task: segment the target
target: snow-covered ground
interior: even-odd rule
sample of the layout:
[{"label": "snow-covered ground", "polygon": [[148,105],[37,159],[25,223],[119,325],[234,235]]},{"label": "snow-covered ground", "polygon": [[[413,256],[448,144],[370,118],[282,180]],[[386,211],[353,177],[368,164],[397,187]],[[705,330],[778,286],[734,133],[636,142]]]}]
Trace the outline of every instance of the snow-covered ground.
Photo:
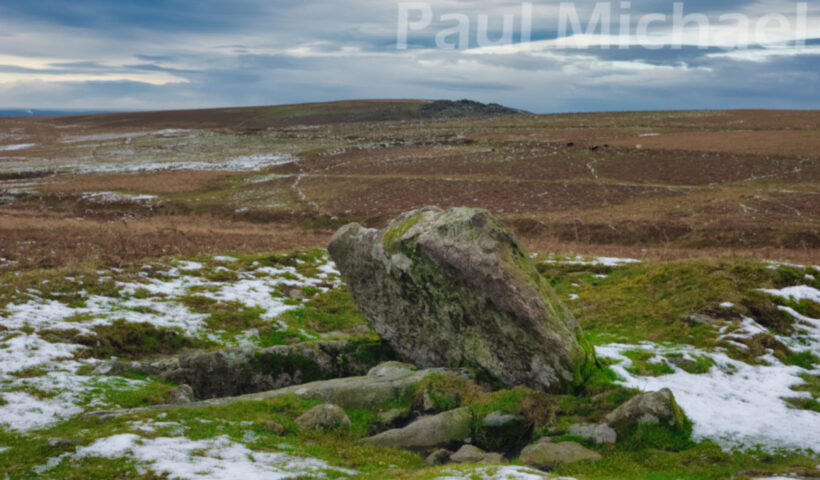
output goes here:
[{"label": "snow-covered ground", "polygon": [[255,451],[224,436],[203,440],[194,441],[183,437],[169,437],[145,438],[135,434],[121,434],[100,439],[90,446],[79,448],[74,455],[78,458],[88,457],[111,458],[129,458],[151,465],[151,469],[156,472],[165,472],[169,478],[207,480],[275,480],[316,475],[331,471],[344,474],[353,474],[353,471],[332,467],[323,461],[311,458],[298,457],[280,452]]},{"label": "snow-covered ground", "polygon": [[611,267],[616,267],[634,263],[641,263],[641,260],[629,258],[605,257],[586,257],[582,256],[568,257],[559,257],[552,255],[542,260],[545,263],[549,263],[575,265],[597,265]]},{"label": "snow-covered ground", "polygon": [[87,202],[100,204],[123,203],[149,204],[158,200],[158,197],[151,195],[134,195],[111,192],[96,192],[83,194],[81,198]]},{"label": "snow-covered ground", "polygon": [[[762,358],[770,365],[752,365],[731,359],[723,352],[705,352],[692,347],[678,346],[667,347],[650,343],[639,345],[612,344],[595,348],[599,356],[613,359],[619,362],[611,367],[627,386],[645,391],[655,391],[665,388],[672,390],[678,402],[694,425],[693,433],[696,439],[712,439],[727,447],[755,447],[759,445],[771,449],[787,447],[817,450],[820,446],[820,413],[790,408],[783,397],[795,398],[806,397],[807,393],[794,391],[791,387],[806,383],[799,375],[807,371],[799,367],[784,365],[772,356]],[[711,358],[716,364],[707,374],[690,374],[669,363],[675,373],[653,377],[637,376],[626,370],[633,364],[623,353],[637,348],[663,356],[672,353],[680,353],[691,359],[698,356]]]},{"label": "snow-covered ground", "polygon": [[[690,346],[675,345],[667,346],[647,342],[640,345],[611,344],[597,347],[598,355],[620,361],[612,367],[625,385],[647,391],[670,388],[693,423],[695,437],[712,439],[728,447],[742,446],[751,448],[759,445],[771,449],[790,447],[818,450],[820,445],[820,413],[792,408],[785,402],[784,398],[811,398],[810,393],[797,391],[791,388],[806,383],[801,374],[820,375],[820,367],[810,371],[797,366],[785,365],[770,354],[759,359],[764,364],[754,365],[731,359],[722,351],[706,352]],[[798,333],[793,337],[776,337],[794,351],[820,354],[820,320],[801,315],[789,307],[780,307],[795,317]],[[623,353],[637,348],[657,354],[654,361],[665,361],[675,373],[654,377],[637,376],[627,371],[632,362]],[[684,358],[708,357],[716,364],[705,374],[690,374],[663,359],[670,354],[682,354]],[[753,337],[768,330],[750,318],[745,318],[735,330],[724,333],[721,338],[730,340]],[[786,298],[819,300],[820,291],[809,286],[797,286],[778,290],[766,290],[770,294]]]},{"label": "snow-covered ground", "polygon": [[295,162],[295,158],[286,154],[254,154],[221,159],[216,159],[209,161],[172,161],[154,162],[136,158],[132,161],[112,162],[86,162],[69,165],[59,166],[60,170],[83,174],[96,173],[123,173],[161,171],[223,171],[246,172],[258,171],[268,167]]},{"label": "snow-covered ground", "polygon": [[[72,331],[93,335],[95,327],[110,325],[119,320],[175,329],[191,337],[201,338],[229,345],[253,345],[254,335],[238,335],[230,339],[208,328],[205,322],[207,315],[193,311],[183,303],[183,297],[195,291],[196,295],[223,302],[236,302],[248,308],[261,308],[261,319],[271,321],[288,310],[299,308],[300,303],[275,294],[279,289],[309,286],[321,291],[338,284],[338,273],[327,257],[319,261],[318,274],[313,277],[302,276],[294,266],[268,267],[256,264],[239,271],[235,279],[223,281],[212,280],[207,277],[226,269],[222,266],[208,267],[202,263],[182,260],[167,264],[147,264],[128,281],[115,281],[117,295],[113,296],[87,294],[81,280],[68,279],[77,283],[76,291],[83,301],[76,304],[66,303],[53,298],[43,298],[39,290],[20,291],[17,298],[0,311],[0,325],[4,331],[0,332],[0,400],[0,424],[20,432],[44,428],[81,413],[85,407],[100,402],[100,397],[82,393],[90,390],[90,386],[101,383],[110,388],[137,388],[142,382],[109,377],[89,377],[77,373],[80,368],[97,362],[93,360],[73,361],[74,354],[85,347],[77,344],[49,342],[40,335],[42,331]],[[40,369],[44,374],[31,378],[19,378],[14,374],[28,369]],[[100,282],[110,280],[117,271],[98,271]],[[217,257],[212,262],[229,263],[237,260],[231,257]],[[288,329],[287,324],[278,323],[275,328]]]},{"label": "snow-covered ground", "polygon": [[434,477],[438,480],[542,480],[546,479],[555,480],[575,480],[569,477],[558,477],[550,476],[541,471],[530,468],[518,466],[495,466],[491,467],[481,467],[469,469],[458,472],[445,472],[442,476]]},{"label": "snow-covered ground", "polygon": [[0,146],[0,151],[17,151],[27,149],[36,146],[36,144],[18,144],[14,145],[10,145]]}]

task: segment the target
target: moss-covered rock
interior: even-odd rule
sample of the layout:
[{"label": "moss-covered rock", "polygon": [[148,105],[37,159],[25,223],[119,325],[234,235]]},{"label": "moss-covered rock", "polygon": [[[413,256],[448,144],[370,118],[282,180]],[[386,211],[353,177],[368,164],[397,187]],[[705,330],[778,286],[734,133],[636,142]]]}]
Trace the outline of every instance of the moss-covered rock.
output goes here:
[{"label": "moss-covered rock", "polygon": [[465,208],[448,209],[427,208],[402,214],[382,230],[366,229],[355,223],[337,231],[328,248],[348,284],[356,304],[376,332],[405,360],[422,367],[475,367],[510,386],[523,385],[542,391],[565,392],[582,383],[595,369],[594,352],[576,321],[532,264],[528,255],[505,226],[485,211]]},{"label": "moss-covered rock", "polygon": [[664,389],[659,391],[639,394],[613,411],[605,417],[605,422],[617,432],[619,436],[626,436],[630,434],[641,425],[646,424],[657,425],[675,431],[683,431],[688,423],[685,415],[669,389]]},{"label": "moss-covered rock", "polygon": [[469,437],[471,432],[472,415],[470,409],[466,407],[465,407],[418,419],[404,428],[389,430],[374,436],[362,439],[362,442],[391,447],[420,451],[427,451],[460,443]]},{"label": "moss-covered rock", "polygon": [[345,341],[329,341],[309,342],[288,346],[279,346],[263,349],[253,349],[243,348],[182,355],[174,367],[162,373],[163,378],[169,381],[188,384],[192,387],[197,399],[204,399],[233,396],[270,390],[321,380],[365,374],[371,368],[380,363],[394,358],[393,352],[379,341],[369,340]]},{"label": "moss-covered rock", "polygon": [[601,459],[603,457],[598,453],[588,449],[575,442],[571,442],[551,443],[545,440],[541,440],[523,449],[520,459],[523,464],[537,468],[546,470],[550,470],[560,465],[584,461],[589,461],[593,462]]}]

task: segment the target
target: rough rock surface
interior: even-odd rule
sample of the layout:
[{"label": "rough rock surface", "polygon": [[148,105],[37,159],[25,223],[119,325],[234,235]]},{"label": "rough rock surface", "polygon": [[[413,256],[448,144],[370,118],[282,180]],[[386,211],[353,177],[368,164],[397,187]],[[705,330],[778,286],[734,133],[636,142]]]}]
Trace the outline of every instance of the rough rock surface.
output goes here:
[{"label": "rough rock surface", "polygon": [[470,436],[472,415],[468,407],[461,408],[441,413],[437,415],[419,418],[405,427],[386,431],[377,435],[362,439],[363,442],[403,449],[422,451],[428,451],[436,448],[445,447],[463,441]]},{"label": "rough rock surface", "polygon": [[686,419],[684,413],[675,400],[672,392],[668,389],[664,389],[657,392],[644,393],[636,396],[607,415],[604,420],[609,425],[620,435],[626,434],[639,424],[648,423],[658,424],[674,430],[679,430],[683,428]]},{"label": "rough rock surface", "polygon": [[576,424],[569,427],[569,435],[579,436],[585,439],[593,442],[599,445],[604,444],[615,444],[617,440],[617,433],[613,428],[606,424],[600,424],[596,425],[592,424]]},{"label": "rough rock surface", "polygon": [[374,329],[404,360],[425,368],[439,366],[476,366],[509,386],[524,385],[541,391],[563,392],[580,383],[595,367],[593,348],[584,339],[578,323],[535,269],[526,253],[506,228],[486,211],[464,208],[448,209],[426,208],[402,214],[382,230],[366,229],[357,224],[346,225],[334,235],[328,248],[350,289],[357,305]]},{"label": "rough rock surface", "polygon": [[327,430],[351,426],[351,421],[343,409],[336,405],[330,404],[323,404],[315,407],[298,417],[295,421],[302,429],[322,429]]},{"label": "rough rock surface", "polygon": [[411,398],[416,391],[417,384],[430,375],[466,375],[464,371],[447,369],[429,369],[418,371],[411,365],[398,362],[386,362],[370,370],[367,376],[341,378],[296,385],[280,389],[231,397],[224,397],[180,405],[167,404],[139,408],[90,412],[85,414],[83,418],[109,419],[128,414],[159,410],[169,410],[177,408],[197,408],[228,405],[238,402],[261,400],[289,395],[296,395],[302,398],[322,401],[335,404],[347,409],[360,409],[377,410],[388,402]]},{"label": "rough rock surface", "polygon": [[380,342],[364,341],[353,342],[340,340],[311,342],[287,346],[277,346],[265,349],[240,348],[201,353],[182,354],[175,366],[162,373],[162,379],[190,385],[197,399],[218,398],[272,390],[324,379],[362,375],[379,362],[391,359],[393,353]]},{"label": "rough rock surface", "polygon": [[390,427],[401,421],[406,419],[412,415],[412,413],[409,409],[399,408],[394,408],[386,411],[380,412],[378,414],[379,423],[387,427]]},{"label": "rough rock surface", "polygon": [[458,451],[451,455],[449,460],[454,463],[481,463],[494,464],[503,463],[504,460],[502,455],[494,452],[487,452],[479,448],[472,445],[463,445]]},{"label": "rough rock surface", "polygon": [[445,464],[449,462],[453,452],[445,449],[439,449],[435,450],[427,456],[426,461],[427,465],[431,465],[432,466]]},{"label": "rough rock surface", "polygon": [[178,386],[171,390],[169,394],[169,403],[178,404],[185,404],[193,402],[195,398],[193,390],[189,385],[183,384]]},{"label": "rough rock surface", "polygon": [[545,470],[553,469],[558,465],[583,461],[596,461],[602,459],[601,455],[594,451],[590,450],[575,442],[548,443],[540,441],[525,448],[521,453],[520,460],[526,465]]}]

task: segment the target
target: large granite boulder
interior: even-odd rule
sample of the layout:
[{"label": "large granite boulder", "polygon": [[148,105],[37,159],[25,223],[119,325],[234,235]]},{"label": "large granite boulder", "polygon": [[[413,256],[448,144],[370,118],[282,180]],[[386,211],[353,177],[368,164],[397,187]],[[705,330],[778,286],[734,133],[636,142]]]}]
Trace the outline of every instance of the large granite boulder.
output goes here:
[{"label": "large granite boulder", "polygon": [[484,210],[455,208],[444,211],[437,208],[427,208],[400,215],[382,230],[367,229],[357,224],[346,225],[335,234],[328,248],[350,289],[356,304],[379,335],[405,360],[424,368],[440,366],[476,366],[509,386],[524,385],[541,391],[564,392],[581,383],[595,367],[594,354],[575,319],[536,270],[526,253],[506,227]]}]

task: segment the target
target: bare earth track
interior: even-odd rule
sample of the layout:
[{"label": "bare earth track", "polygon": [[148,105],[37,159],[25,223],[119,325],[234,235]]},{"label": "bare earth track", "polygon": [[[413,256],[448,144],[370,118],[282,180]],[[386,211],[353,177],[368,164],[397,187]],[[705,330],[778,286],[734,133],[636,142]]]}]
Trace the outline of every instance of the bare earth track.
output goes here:
[{"label": "bare earth track", "polygon": [[755,253],[778,260],[817,263],[820,246],[820,160],[820,112],[763,111],[679,112],[546,115],[513,114],[491,116],[425,108],[429,103],[414,101],[378,101],[195,111],[0,119],[0,269],[54,266],[96,258],[114,262],[151,256],[219,251],[264,251],[323,246],[334,228],[352,219],[376,227],[397,213],[425,205],[483,207],[511,223],[532,249],[606,253],[637,257],[675,258],[726,253]]}]

